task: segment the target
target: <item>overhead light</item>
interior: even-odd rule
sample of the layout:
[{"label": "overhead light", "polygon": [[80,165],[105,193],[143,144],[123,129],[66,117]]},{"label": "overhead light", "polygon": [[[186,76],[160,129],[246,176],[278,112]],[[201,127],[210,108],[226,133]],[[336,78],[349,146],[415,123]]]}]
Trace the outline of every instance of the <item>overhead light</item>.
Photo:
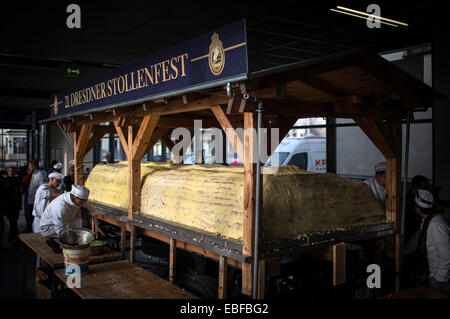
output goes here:
[{"label": "overhead light", "polygon": [[[332,11],[352,16],[360,18],[367,20],[369,20],[369,17],[373,19],[374,15],[372,14],[368,14],[368,13],[355,10],[340,6],[337,6],[337,9],[329,9]],[[390,19],[379,16],[374,16],[378,19],[380,23],[381,23],[395,27],[401,26],[408,27],[409,25],[405,23]]]},{"label": "overhead light", "polygon": [[[353,14],[343,11],[335,9],[329,9],[332,11],[348,15],[360,18],[365,20],[369,20],[369,17],[360,16],[360,15]],[[382,21],[380,21],[381,23],[395,27],[399,27],[398,26],[393,24]]]}]

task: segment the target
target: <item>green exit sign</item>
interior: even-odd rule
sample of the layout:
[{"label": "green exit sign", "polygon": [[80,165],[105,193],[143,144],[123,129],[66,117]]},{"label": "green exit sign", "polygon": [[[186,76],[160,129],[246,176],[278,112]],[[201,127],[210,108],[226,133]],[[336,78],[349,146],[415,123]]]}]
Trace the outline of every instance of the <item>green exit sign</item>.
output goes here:
[{"label": "green exit sign", "polygon": [[66,75],[69,76],[80,76],[80,68],[76,67],[66,67]]}]

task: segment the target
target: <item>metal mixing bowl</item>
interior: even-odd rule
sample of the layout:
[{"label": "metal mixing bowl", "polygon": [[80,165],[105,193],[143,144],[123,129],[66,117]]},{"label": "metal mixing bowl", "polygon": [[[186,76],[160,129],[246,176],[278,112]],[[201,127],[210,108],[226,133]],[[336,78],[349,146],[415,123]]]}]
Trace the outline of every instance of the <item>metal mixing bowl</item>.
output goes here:
[{"label": "metal mixing bowl", "polygon": [[59,242],[64,248],[71,249],[83,249],[89,247],[94,240],[94,235],[91,231],[85,230],[71,230],[59,236]]}]

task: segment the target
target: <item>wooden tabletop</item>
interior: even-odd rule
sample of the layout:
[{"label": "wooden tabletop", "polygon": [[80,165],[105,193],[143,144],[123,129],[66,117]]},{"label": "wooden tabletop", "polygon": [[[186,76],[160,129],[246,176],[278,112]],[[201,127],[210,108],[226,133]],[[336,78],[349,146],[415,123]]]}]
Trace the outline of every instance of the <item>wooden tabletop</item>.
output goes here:
[{"label": "wooden tabletop", "polygon": [[62,253],[58,254],[54,253],[52,249],[48,246],[46,242],[46,238],[39,233],[28,233],[24,234],[20,234],[19,239],[38,255],[50,266],[55,269],[64,267],[64,259]]},{"label": "wooden tabletop", "polygon": [[[73,291],[83,299],[194,299],[198,297],[184,290],[170,282],[128,261],[117,261],[101,264],[93,265],[89,265],[89,271],[81,276],[81,288],[72,288]],[[63,268],[55,271],[56,276],[65,283],[67,278]]]},{"label": "wooden tabletop", "polygon": [[[20,234],[19,237],[24,243],[38,255],[48,264],[55,269],[64,268],[64,257],[62,253],[56,254],[53,251],[46,243],[46,238],[39,233],[28,233],[24,234]],[[92,264],[109,261],[119,260],[121,257],[121,253],[117,251],[113,250],[108,247],[105,247],[103,253],[100,255],[94,256],[90,256],[89,263]]]},{"label": "wooden tabletop", "polygon": [[385,299],[450,299],[450,293],[439,289],[428,286],[420,286],[414,288],[402,291],[398,293],[387,296]]}]

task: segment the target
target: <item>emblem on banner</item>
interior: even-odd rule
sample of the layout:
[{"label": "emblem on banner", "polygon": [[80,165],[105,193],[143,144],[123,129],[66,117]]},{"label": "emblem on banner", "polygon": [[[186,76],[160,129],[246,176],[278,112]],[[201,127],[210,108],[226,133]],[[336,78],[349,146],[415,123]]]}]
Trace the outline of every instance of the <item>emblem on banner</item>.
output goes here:
[{"label": "emblem on banner", "polygon": [[58,99],[56,94],[55,93],[54,99],[54,103],[49,106],[53,107],[54,115],[57,115],[58,111],[58,104],[60,104],[63,102],[58,102]]},{"label": "emblem on banner", "polygon": [[221,74],[224,68],[225,60],[225,53],[222,42],[219,39],[219,35],[216,33],[214,33],[211,38],[212,40],[211,44],[209,48],[209,56],[208,54],[209,67],[212,73],[217,76]]}]

